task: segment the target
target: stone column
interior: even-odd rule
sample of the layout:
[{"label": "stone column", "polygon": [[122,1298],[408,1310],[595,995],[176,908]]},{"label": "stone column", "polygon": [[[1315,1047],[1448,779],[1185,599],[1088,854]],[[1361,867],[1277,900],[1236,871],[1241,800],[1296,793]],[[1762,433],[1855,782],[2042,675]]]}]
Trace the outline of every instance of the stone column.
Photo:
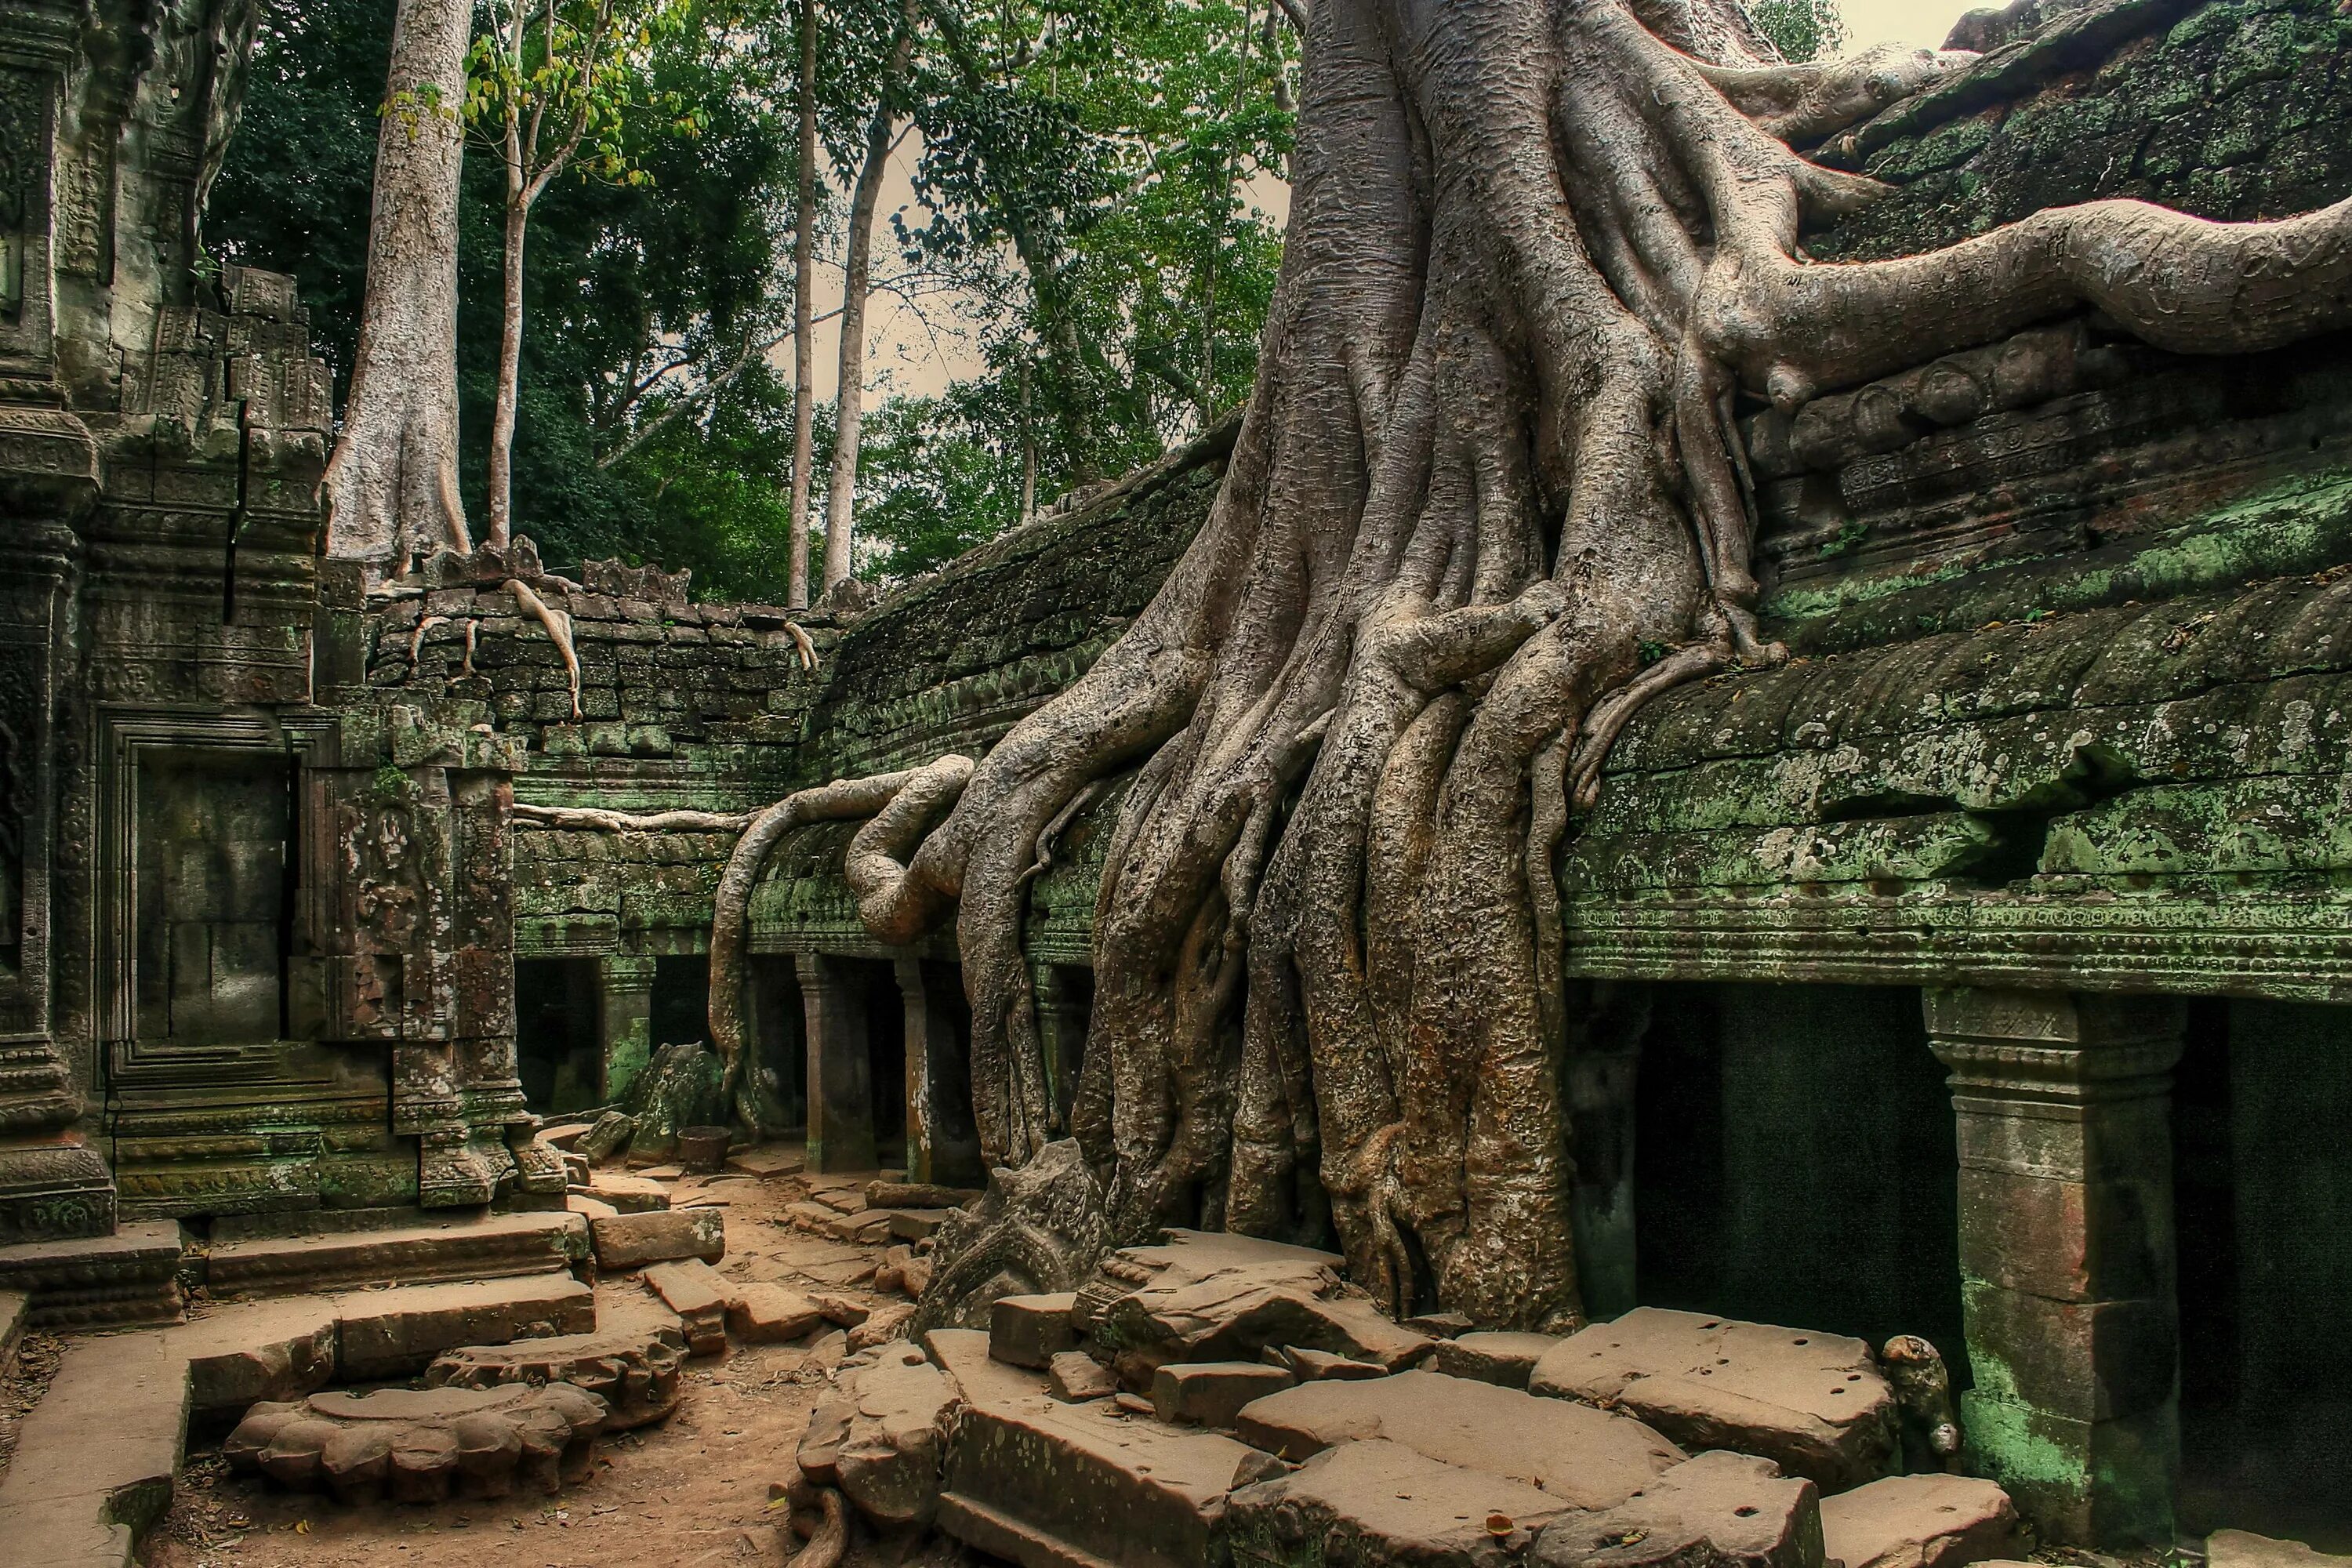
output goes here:
[{"label": "stone column", "polygon": [[870,1028],[864,993],[847,962],[825,955],[804,953],[798,957],[798,973],[805,1015],[807,1124],[805,1163],[810,1173],[872,1170],[877,1166],[868,1046]]},{"label": "stone column", "polygon": [[2169,1543],[2179,1446],[2176,1262],[2172,1202],[2169,1072],[2182,1047],[2183,1013],[2177,999],[1958,988],[1926,993],[1927,1028],[1937,1058],[1949,1068],[1958,1141],[1961,1268],[1972,1391],[1963,1398],[1962,1418],[1970,1468],[2001,1482],[2047,1544]]},{"label": "stone column", "polygon": [[604,1096],[608,1102],[620,1100],[650,1061],[652,991],[656,962],[651,955],[612,953],[599,958],[599,1029],[604,1065]]},{"label": "stone column", "polygon": [[905,1001],[905,1037],[909,1180],[961,1187],[979,1187],[986,1181],[971,1106],[969,1027],[963,1017],[961,970],[950,963],[900,958],[895,967]]}]

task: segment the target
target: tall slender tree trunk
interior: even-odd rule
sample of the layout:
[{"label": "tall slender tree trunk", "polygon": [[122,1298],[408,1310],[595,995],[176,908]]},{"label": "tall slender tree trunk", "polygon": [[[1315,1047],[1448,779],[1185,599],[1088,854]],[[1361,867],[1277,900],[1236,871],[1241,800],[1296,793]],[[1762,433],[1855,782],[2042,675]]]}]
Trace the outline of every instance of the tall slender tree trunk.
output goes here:
[{"label": "tall slender tree trunk", "polygon": [[463,139],[461,114],[472,13],[468,0],[399,0],[377,159],[361,330],[343,429],[326,475],[330,554],[370,562],[376,572],[396,575],[418,555],[472,547],[457,488],[457,227]]},{"label": "tall slender tree trunk", "polygon": [[519,162],[510,160],[509,191],[504,226],[502,322],[492,439],[488,457],[487,546],[505,550],[510,540],[512,519],[512,447],[517,420],[520,365],[524,318],[523,291],[525,249],[529,212],[525,203]]},{"label": "tall slender tree trunk", "polygon": [[827,494],[827,531],[823,580],[826,589],[851,574],[854,513],[862,432],[866,310],[869,294],[874,220],[897,120],[896,102],[899,84],[911,60],[914,39],[914,6],[907,6],[887,70],[877,89],[877,107],[868,127],[863,162],[854,187],[849,223],[838,357],[835,433]]},{"label": "tall slender tree trunk", "polygon": [[800,45],[799,159],[795,243],[795,437],[790,498],[789,607],[804,609],[809,602],[809,528],[813,457],[814,371],[813,290],[816,200],[816,0],[800,0]]}]

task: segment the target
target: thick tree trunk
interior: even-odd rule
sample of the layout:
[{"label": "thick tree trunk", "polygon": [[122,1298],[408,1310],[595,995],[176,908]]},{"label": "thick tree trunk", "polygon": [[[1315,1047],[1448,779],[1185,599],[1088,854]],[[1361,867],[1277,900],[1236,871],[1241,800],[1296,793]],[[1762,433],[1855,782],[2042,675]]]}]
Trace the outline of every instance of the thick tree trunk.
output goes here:
[{"label": "thick tree trunk", "polygon": [[849,219],[839,343],[835,443],[827,493],[827,527],[823,581],[827,589],[853,574],[852,542],[862,425],[866,307],[869,300],[874,222],[897,120],[896,101],[900,83],[912,58],[914,15],[910,5],[902,18],[888,66],[878,87],[877,107],[868,126],[863,160],[854,186]]},{"label": "thick tree trunk", "polygon": [[795,436],[790,495],[788,605],[796,610],[809,605],[810,518],[813,460],[814,237],[816,210],[816,32],[818,11],[816,0],[800,0],[799,160],[795,226],[794,383]]},{"label": "thick tree trunk", "polygon": [[1878,186],[1808,163],[1775,137],[1820,138],[1937,79],[1952,61],[1888,53],[1820,67],[1777,64],[1734,0],[1317,0],[1309,21],[1289,235],[1254,395],[1211,517],[1151,604],[1082,679],[1016,725],[975,770],[956,757],[917,773],[853,845],[848,872],[869,932],[903,944],[952,910],[972,1006],[972,1100],[988,1161],[1022,1161],[1048,1136],[1050,1114],[1022,933],[1027,882],[1061,825],[1099,782],[1132,768],[1106,853],[1095,926],[1097,1002],[1073,1126],[1126,1237],[1180,1223],[1339,1243],[1356,1277],[1399,1309],[1442,1302],[1487,1324],[1559,1328],[1579,1321],[1565,1075],[1570,1044],[1555,858],[1573,805],[1591,799],[1611,740],[1642,700],[1731,664],[1784,658],[1759,631],[1737,397],[1800,403],[2085,305],[2157,344],[2186,352],[2252,351],[2352,322],[2352,203],[2281,223],[2218,226],[2127,201],[2050,211],[1942,252],[1877,264],[1813,265],[1797,249],[1801,228],[1873,197]]},{"label": "thick tree trunk", "polygon": [[512,525],[512,447],[517,420],[520,353],[524,318],[524,261],[529,216],[517,168],[510,182],[503,234],[503,286],[500,346],[492,434],[488,468],[488,511],[486,542],[490,549],[504,550],[509,542]]},{"label": "thick tree trunk", "polygon": [[330,554],[369,561],[382,573],[397,574],[415,558],[444,548],[466,552],[471,545],[457,488],[457,220],[463,141],[461,112],[472,8],[462,0],[400,0],[378,151],[361,330],[343,428],[327,474]]}]

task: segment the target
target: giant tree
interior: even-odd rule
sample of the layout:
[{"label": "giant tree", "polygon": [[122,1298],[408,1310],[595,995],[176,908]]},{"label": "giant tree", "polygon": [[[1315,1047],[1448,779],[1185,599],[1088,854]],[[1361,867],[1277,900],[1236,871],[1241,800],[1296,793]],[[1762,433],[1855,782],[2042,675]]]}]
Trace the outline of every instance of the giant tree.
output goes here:
[{"label": "giant tree", "polygon": [[1433,1298],[1490,1325],[1566,1325],[1580,1316],[1560,1071],[1570,1034],[1553,851],[1627,716],[1679,681],[1785,656],[1759,632],[1735,398],[1768,399],[1783,409],[2081,307],[2173,352],[2252,352],[2352,322],[2352,201],[2284,221],[2220,225],[2130,200],[2050,209],[1948,248],[1888,261],[1811,264],[1799,236],[1881,191],[1792,152],[1948,68],[1935,56],[1792,67],[1777,61],[1735,0],[1318,0],[1309,25],[1289,241],[1255,392],[1215,507],[1152,603],[1084,676],[1015,726],[982,763],[950,756],[908,774],[792,798],[751,827],[721,888],[714,942],[713,1030],[730,1044],[747,869],[792,823],[880,808],[849,844],[845,870],[870,935],[902,944],[953,915],[972,1010],[972,1100],[987,1159],[1025,1161],[1053,1129],[1022,934],[1025,887],[1070,816],[1121,775],[1095,917],[1096,1001],[1072,1131],[1104,1180],[1115,1234],[1202,1224],[1283,1237],[1335,1231],[1355,1278],[1398,1307]]},{"label": "giant tree", "polygon": [[464,137],[461,117],[472,9],[467,0],[400,0],[395,16],[387,84],[383,100],[361,325],[342,429],[326,474],[330,553],[375,562],[381,570],[400,571],[415,556],[445,547],[466,552],[471,545],[457,487],[457,218]]}]

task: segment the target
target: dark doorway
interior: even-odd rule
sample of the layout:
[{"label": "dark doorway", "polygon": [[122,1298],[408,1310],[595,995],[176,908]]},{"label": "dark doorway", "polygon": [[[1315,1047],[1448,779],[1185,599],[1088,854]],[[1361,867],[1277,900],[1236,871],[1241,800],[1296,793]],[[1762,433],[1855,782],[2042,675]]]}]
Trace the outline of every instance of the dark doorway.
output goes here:
[{"label": "dark doorway", "polygon": [[971,1014],[960,964],[923,961],[919,971],[931,1021],[926,1042],[928,1057],[925,1067],[933,1180],[948,1185],[976,1188],[985,1184],[986,1176],[972,1105],[971,1076]]},{"label": "dark doorway", "polygon": [[876,1156],[880,1166],[906,1170],[908,1125],[906,1098],[906,1000],[892,963],[857,960],[854,964],[863,994],[867,1023],[866,1054]]},{"label": "dark doorway", "polygon": [[597,964],[594,959],[518,960],[515,968],[517,1065],[526,1101],[533,1111],[559,1116],[601,1103],[604,1096],[602,1051],[599,1038]]},{"label": "dark doorway", "polygon": [[2189,1532],[2233,1528],[2305,1541],[2325,1552],[2352,1552],[2352,1009],[2257,1001],[2193,1003],[2175,1089],[2175,1199],[2179,1240],[2183,1481],[2179,1522]]},{"label": "dark doorway", "polygon": [[147,753],[140,761],[137,785],[135,884],[137,1038],[165,1049],[275,1042],[288,1035],[286,975],[292,906],[292,765],[284,755],[248,752],[205,752]]},{"label": "dark doorway", "polygon": [[793,957],[769,954],[752,958],[749,963],[751,1047],[749,1083],[761,1100],[762,1123],[787,1136],[804,1136],[806,1122],[806,1025],[804,1005]]},{"label": "dark doorway", "polygon": [[708,1042],[710,1037],[709,1022],[709,980],[708,957],[698,954],[657,956],[650,1002],[651,1043],[655,1048],[669,1044]]},{"label": "dark doorway", "polygon": [[1895,1333],[1922,1334],[1944,1352],[1957,1387],[1968,1386],[1958,1265],[1957,1135],[1944,1074],[1926,1039],[1919,994],[1909,988],[1670,984],[1655,987],[1653,1020],[1639,1062],[1636,1099],[1634,1220],[1639,1299],[1644,1303],[1852,1335],[1878,1345]]},{"label": "dark doorway", "polygon": [[1094,974],[1090,968],[1081,965],[1056,964],[1047,970],[1042,1008],[1050,1027],[1049,1051],[1059,1125],[1067,1130],[1080,1084],[1095,994]]}]

